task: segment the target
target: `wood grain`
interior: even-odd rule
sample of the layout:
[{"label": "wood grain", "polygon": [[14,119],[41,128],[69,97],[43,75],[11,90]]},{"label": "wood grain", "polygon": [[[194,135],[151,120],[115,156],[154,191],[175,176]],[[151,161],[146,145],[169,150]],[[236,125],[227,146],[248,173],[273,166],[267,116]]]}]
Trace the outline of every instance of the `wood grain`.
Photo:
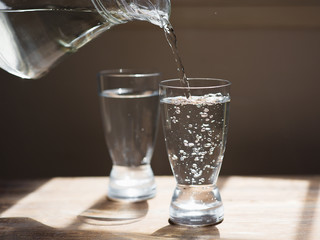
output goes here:
[{"label": "wood grain", "polygon": [[225,208],[225,218],[224,222],[216,226],[200,228],[191,228],[168,225],[169,207],[171,196],[175,184],[175,180],[171,177],[157,177],[158,192],[156,198],[143,202],[129,204],[109,201],[106,197],[106,189],[108,178],[99,177],[63,178],[57,178],[42,180],[14,181],[0,181],[0,240],[23,239],[131,239],[255,239],[300,240],[298,239],[315,240],[320,239],[320,176],[304,177],[283,177],[279,176],[269,177],[244,177],[240,176],[220,177],[219,184]]}]

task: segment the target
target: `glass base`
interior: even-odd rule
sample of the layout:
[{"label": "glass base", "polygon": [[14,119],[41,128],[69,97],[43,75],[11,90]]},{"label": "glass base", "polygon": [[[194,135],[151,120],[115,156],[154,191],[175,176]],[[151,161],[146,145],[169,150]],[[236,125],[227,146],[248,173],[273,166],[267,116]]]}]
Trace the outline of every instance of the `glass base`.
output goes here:
[{"label": "glass base", "polygon": [[176,224],[180,225],[195,226],[202,226],[213,225],[218,224],[222,222],[224,218],[224,211],[223,206],[218,188],[214,185],[177,185],[174,191],[170,207],[170,222]]},{"label": "glass base", "polygon": [[154,197],[156,193],[156,186],[153,173],[150,165],[145,165],[134,167],[118,166],[114,165],[111,170],[110,177],[108,192],[108,196],[111,200],[131,202],[143,201]]}]

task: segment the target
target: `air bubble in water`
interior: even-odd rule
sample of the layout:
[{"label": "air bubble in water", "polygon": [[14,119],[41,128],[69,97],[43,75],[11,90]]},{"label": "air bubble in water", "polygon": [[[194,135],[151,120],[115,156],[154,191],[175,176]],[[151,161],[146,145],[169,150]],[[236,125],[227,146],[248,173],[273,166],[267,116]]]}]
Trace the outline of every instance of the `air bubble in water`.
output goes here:
[{"label": "air bubble in water", "polygon": [[202,170],[198,171],[200,172],[195,171],[191,173],[195,174],[193,176],[196,178],[200,177],[202,174]]},{"label": "air bubble in water", "polygon": [[202,115],[200,116],[204,118],[208,116],[208,114],[206,113],[200,113]]},{"label": "air bubble in water", "polygon": [[173,154],[171,159],[175,161],[176,160],[179,158],[174,154]]},{"label": "air bubble in water", "polygon": [[175,116],[172,116],[171,118],[173,123],[177,123],[178,121]]}]

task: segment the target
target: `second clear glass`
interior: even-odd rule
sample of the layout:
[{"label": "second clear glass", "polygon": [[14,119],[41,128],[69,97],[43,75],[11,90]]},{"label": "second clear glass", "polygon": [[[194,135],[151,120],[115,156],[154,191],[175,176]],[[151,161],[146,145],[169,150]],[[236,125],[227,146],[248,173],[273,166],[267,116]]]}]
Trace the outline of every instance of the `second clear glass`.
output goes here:
[{"label": "second clear glass", "polygon": [[154,197],[156,193],[156,186],[153,172],[151,168],[150,163],[153,152],[157,131],[159,111],[159,96],[158,85],[161,79],[161,74],[157,72],[125,69],[119,69],[117,70],[107,70],[99,73],[98,88],[100,99],[100,103],[105,137],[109,152],[113,162],[113,166],[110,174],[108,194],[109,198],[115,200],[132,201],[142,201]]},{"label": "second clear glass", "polygon": [[190,87],[182,87],[179,79],[162,81],[160,84],[160,101],[164,132],[168,156],[172,170],[176,180],[177,184],[172,197],[170,208],[170,221],[175,224],[193,226],[202,226],[218,224],[224,219],[224,210],[218,187],[216,185],[225,150],[227,132],[229,115],[230,93],[230,82],[225,80],[211,79],[193,79],[188,79]]}]

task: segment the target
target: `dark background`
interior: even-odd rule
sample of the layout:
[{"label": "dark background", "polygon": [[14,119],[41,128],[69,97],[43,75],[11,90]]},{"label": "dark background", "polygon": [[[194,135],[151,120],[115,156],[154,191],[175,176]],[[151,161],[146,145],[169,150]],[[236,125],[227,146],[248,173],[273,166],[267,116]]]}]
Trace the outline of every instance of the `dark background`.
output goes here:
[{"label": "dark background", "polygon": [[[178,39],[178,46],[189,77],[210,77],[223,78],[232,81],[232,96],[230,125],[227,148],[221,174],[251,175],[262,174],[320,174],[319,156],[320,114],[319,106],[320,100],[320,8],[317,1],[290,1],[246,1],[172,0],[172,20]],[[22,80],[0,69],[0,178],[36,178],[58,176],[91,176],[108,175],[112,164],[105,146],[100,115],[96,78],[97,72],[103,69],[122,68],[155,68],[162,72],[165,78],[177,78],[177,73],[173,57],[161,29],[148,23],[134,22],[112,28],[71,56],[40,80]],[[155,174],[171,174],[163,139],[162,129],[160,127],[152,164]]]}]

